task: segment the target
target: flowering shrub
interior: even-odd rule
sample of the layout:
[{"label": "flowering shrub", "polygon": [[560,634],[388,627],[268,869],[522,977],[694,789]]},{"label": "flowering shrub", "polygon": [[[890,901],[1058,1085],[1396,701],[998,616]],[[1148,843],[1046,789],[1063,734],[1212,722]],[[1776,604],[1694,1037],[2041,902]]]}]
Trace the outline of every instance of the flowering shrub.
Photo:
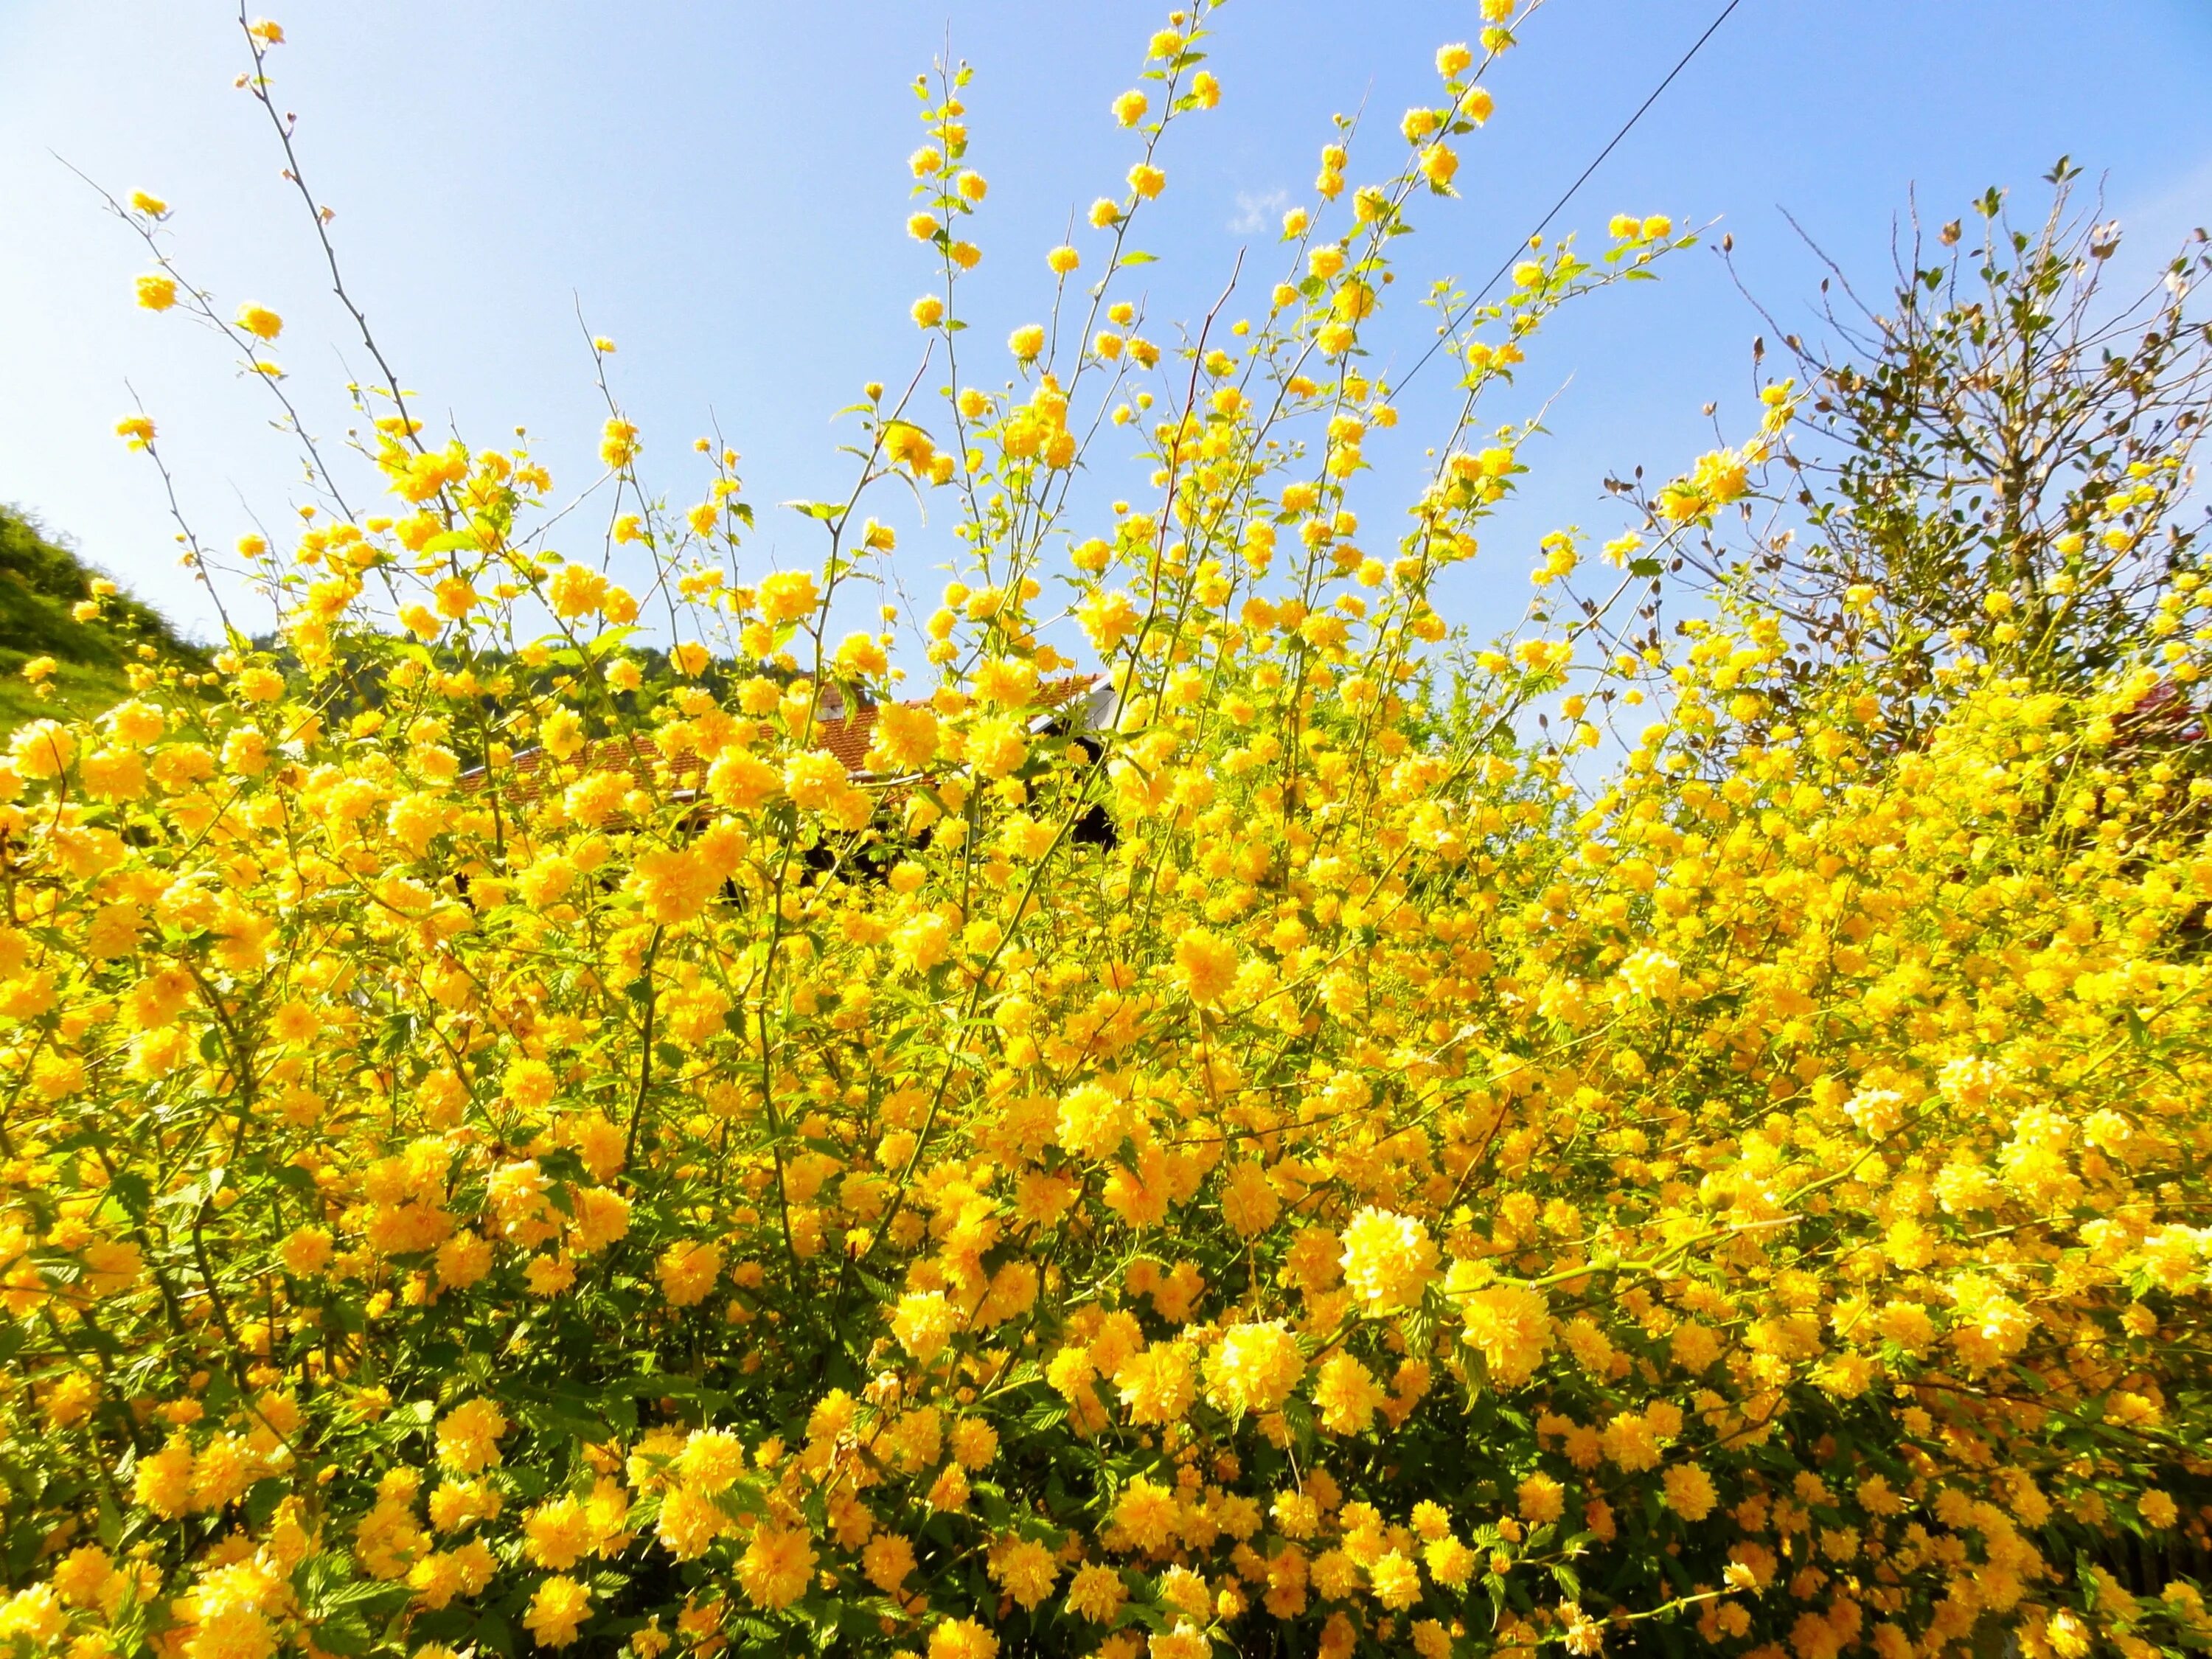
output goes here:
[{"label": "flowering shrub", "polygon": [[[1125,296],[1133,225],[1170,178],[1163,132],[1217,100],[1199,9],[1175,15],[1116,112],[1139,155],[1085,246],[1054,249],[1048,320],[1012,334],[1013,378],[951,370],[980,177],[952,73],[927,97],[912,228],[938,267],[917,391],[869,393],[849,497],[806,507],[827,541],[813,569],[761,568],[732,456],[709,447],[707,498],[672,512],[640,483],[644,435],[617,412],[603,434],[605,559],[553,552],[579,526],[526,451],[429,445],[396,390],[370,391],[389,508],[313,516],[293,548],[243,550],[285,616],[276,653],[235,637],[210,677],[141,666],[132,698],[92,722],[24,726],[4,772],[0,1444],[6,1551],[0,1646],[76,1656],[526,1652],[1207,1655],[1687,1650],[1905,1659],[2012,1637],[2030,1655],[2164,1651],[2212,1640],[2197,1587],[2163,1569],[2204,1540],[2208,852],[2191,747],[2140,714],[2185,702],[2202,647],[2185,633],[2079,695],[2039,692],[1961,652],[1923,744],[1885,740],[1887,683],[1843,659],[1804,674],[1784,617],[1746,588],[1664,637],[1634,617],[1676,543],[1756,488],[1795,406],[1782,384],[1748,445],[1698,460],[1608,552],[1619,580],[1577,599],[1572,537],[1545,544],[1528,624],[1492,650],[1457,646],[1427,596],[1522,473],[1519,440],[1474,418],[1553,307],[1650,264],[1682,240],[1663,220],[1620,219],[1601,258],[1546,244],[1447,337],[1465,399],[1404,522],[1365,530],[1349,501],[1395,414],[1369,358],[1396,235],[1491,112],[1480,76],[1518,21],[1494,2],[1479,46],[1446,46],[1395,170],[1354,188],[1346,133],[1284,230],[1284,278],[1244,321],[1227,304],[1170,349]],[[864,501],[910,485],[956,536],[962,567],[916,641],[836,625],[895,553]],[[125,209],[163,258],[141,301],[194,309],[262,365],[276,313],[224,313],[167,259],[159,202]],[[1133,501],[1093,510],[1073,490],[1126,429],[1140,452]],[[2160,617],[2203,608],[2183,569]],[[640,617],[667,625],[648,680]],[[257,93],[279,29],[252,32]]]}]

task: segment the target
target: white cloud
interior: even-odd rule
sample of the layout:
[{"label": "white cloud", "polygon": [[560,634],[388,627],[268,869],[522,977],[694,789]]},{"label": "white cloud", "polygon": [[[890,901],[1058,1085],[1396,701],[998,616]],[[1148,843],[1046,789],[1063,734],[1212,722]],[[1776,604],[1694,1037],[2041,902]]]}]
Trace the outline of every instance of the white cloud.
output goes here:
[{"label": "white cloud", "polygon": [[1238,212],[1228,223],[1227,228],[1234,234],[1249,234],[1265,228],[1287,206],[1289,197],[1286,190],[1277,188],[1261,195],[1240,191],[1237,194]]}]

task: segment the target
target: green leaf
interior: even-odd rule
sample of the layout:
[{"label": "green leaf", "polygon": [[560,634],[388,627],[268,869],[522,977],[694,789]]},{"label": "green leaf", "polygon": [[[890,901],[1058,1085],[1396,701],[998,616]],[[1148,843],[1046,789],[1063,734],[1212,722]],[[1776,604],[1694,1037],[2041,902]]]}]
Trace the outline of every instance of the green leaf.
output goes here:
[{"label": "green leaf", "polygon": [[270,1476],[254,1483],[246,1494],[246,1510],[250,1525],[258,1531],[266,1526],[289,1489],[287,1481]]},{"label": "green leaf", "polygon": [[135,1219],[143,1219],[152,1202],[151,1182],[142,1171],[123,1169],[110,1177],[107,1191],[119,1202],[129,1215]]},{"label": "green leaf", "polygon": [[347,1659],[368,1654],[374,1641],[374,1636],[365,1619],[357,1612],[349,1611],[321,1621],[314,1629],[315,1644],[324,1650]]}]

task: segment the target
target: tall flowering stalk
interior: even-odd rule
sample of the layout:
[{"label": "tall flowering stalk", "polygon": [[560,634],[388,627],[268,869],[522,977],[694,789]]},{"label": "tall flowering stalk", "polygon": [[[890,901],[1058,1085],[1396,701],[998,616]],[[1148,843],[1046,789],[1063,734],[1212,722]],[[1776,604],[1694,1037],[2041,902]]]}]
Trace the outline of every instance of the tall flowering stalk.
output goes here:
[{"label": "tall flowering stalk", "polygon": [[[131,699],[94,721],[26,726],[0,775],[0,1644],[83,1658],[497,1652],[1200,1655],[1714,1650],[1739,1655],[2162,1652],[2212,1638],[2187,1560],[2205,1544],[2206,1085],[2204,773],[2182,719],[2203,641],[2175,625],[2076,691],[2039,690],[1964,650],[1941,665],[1942,714],[1897,744],[1894,676],[1805,650],[1789,618],[1741,584],[1666,636],[1643,610],[1682,542],[1763,489],[1797,405],[1778,383],[1747,441],[1687,468],[1606,551],[1618,574],[1585,592],[1573,533],[1543,542],[1527,626],[1485,648],[1455,635],[1430,596],[1522,476],[1527,425],[1477,426],[1551,313],[1686,243],[1663,218],[1618,218],[1600,258],[1534,245],[1504,297],[1448,325],[1462,398],[1417,500],[1386,532],[1353,506],[1370,450],[1403,439],[1376,345],[1414,206],[1451,193],[1520,17],[1493,0],[1375,184],[1355,185],[1347,123],[1274,256],[1168,346],[1142,313],[1135,236],[1176,168],[1170,133],[1225,95],[1203,63],[1211,7],[1173,13],[1115,111],[1135,158],[1083,240],[1047,252],[1052,304],[987,372],[960,309],[981,204],[957,68],[924,82],[912,234],[934,252],[921,370],[858,407],[849,494],[799,506],[825,540],[813,567],[765,568],[731,449],[708,441],[705,498],[676,512],[646,482],[647,439],[609,394],[599,481],[566,505],[528,450],[428,443],[394,381],[359,389],[385,505],[311,461],[322,502],[290,546],[241,544],[242,574],[281,606],[274,649],[234,636],[209,676],[143,663]],[[845,629],[860,586],[896,580],[897,538],[869,507],[910,491],[952,528],[957,575],[916,630]],[[140,301],[265,344],[276,312],[225,313],[169,259],[166,204],[117,204],[161,256]],[[1073,487],[1136,446],[1127,499],[1095,509]],[[266,103],[276,25],[252,23],[252,90]],[[2184,570],[2160,617],[2203,609]]]}]

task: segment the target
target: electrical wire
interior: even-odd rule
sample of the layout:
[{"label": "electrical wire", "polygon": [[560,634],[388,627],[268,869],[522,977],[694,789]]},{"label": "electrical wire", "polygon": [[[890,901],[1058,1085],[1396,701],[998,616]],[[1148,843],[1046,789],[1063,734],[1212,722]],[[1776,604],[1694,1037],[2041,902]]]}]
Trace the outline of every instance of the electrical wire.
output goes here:
[{"label": "electrical wire", "polygon": [[1429,348],[1393,388],[1395,392],[1401,391],[1448,340],[1459,324],[1486,299],[1491,291],[1522,257],[1528,246],[1542,233],[1692,60],[1741,2],[1729,0],[1703,33],[1528,234],[1525,234],[1480,291],[1448,320]]}]

